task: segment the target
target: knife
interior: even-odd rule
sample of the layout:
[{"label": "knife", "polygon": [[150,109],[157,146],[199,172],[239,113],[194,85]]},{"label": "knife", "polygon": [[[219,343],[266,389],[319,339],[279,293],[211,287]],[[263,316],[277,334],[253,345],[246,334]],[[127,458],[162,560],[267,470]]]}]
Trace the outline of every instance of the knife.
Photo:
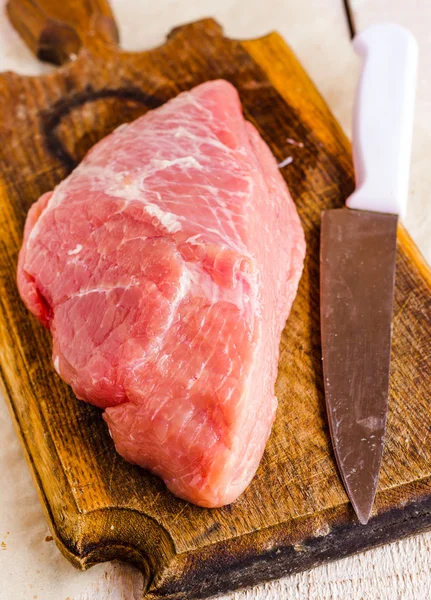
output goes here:
[{"label": "knife", "polygon": [[404,215],[407,203],[418,50],[414,36],[399,25],[386,23],[373,25],[354,38],[354,49],[365,59],[356,94],[352,138],[356,189],[346,202],[346,208],[323,211],[322,216],[320,257],[321,334],[325,396],[331,436],[336,460],[346,491],[360,522],[364,525],[369,519],[376,492],[384,444],[388,397],[396,252],[396,237],[398,217]]}]

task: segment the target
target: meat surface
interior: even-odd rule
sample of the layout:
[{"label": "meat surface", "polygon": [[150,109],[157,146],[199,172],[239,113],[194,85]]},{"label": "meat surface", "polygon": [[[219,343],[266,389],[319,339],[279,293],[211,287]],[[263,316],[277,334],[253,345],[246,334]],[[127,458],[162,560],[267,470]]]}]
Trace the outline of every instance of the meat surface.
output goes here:
[{"label": "meat surface", "polygon": [[54,368],[73,389],[77,397],[105,409],[104,418],[121,456],[161,476],[172,493],[201,506],[216,507],[233,502],[250,482],[258,466],[273,422],[277,403],[274,393],[280,337],[298,286],[306,246],[297,213],[272,154],[252,124],[244,120],[236,88],[224,80],[204,83],[127,125],[123,125],[92,148],[80,164],[55,190],[42,196],[29,210],[18,267],[18,289],[29,310],[52,331]]}]

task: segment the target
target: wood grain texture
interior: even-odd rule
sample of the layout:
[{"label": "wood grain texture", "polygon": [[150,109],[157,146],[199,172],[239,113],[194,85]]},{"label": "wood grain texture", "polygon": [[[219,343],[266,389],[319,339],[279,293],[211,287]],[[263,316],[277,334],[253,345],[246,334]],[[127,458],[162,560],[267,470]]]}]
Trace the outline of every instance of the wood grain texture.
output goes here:
[{"label": "wood grain texture", "polygon": [[[207,20],[174,30],[164,46],[146,53],[125,53],[98,35],[83,47],[75,61],[44,77],[23,77],[8,73],[0,76],[0,136],[1,330],[1,365],[3,386],[59,549],[77,566],[85,568],[99,561],[119,558],[132,561],[144,570],[149,598],[200,598],[286,574],[431,526],[431,449],[429,444],[431,403],[429,388],[431,313],[431,276],[402,229],[399,238],[390,406],[388,436],[374,518],[365,528],[357,524],[338,478],[326,424],[320,358],[318,271],[320,210],[340,206],[353,188],[349,143],[294,56],[277,34],[249,42],[226,40],[215,22]],[[51,367],[49,334],[30,316],[20,300],[14,283],[16,264],[26,212],[39,195],[56,185],[97,141],[122,122],[131,120],[195,84],[218,77],[225,77],[238,88],[246,117],[256,125],[279,161],[291,155],[294,161],[283,170],[295,200],[306,232],[308,253],[300,289],[281,342],[280,368],[276,391],[280,404],[274,428],[257,475],[242,497],[232,506],[214,510],[201,509],[173,497],[158,478],[125,462],[116,454],[98,410],[77,400]]]},{"label": "wood grain texture", "polygon": [[93,39],[103,39],[106,44],[118,42],[118,30],[111,9],[107,0],[68,0],[64,2],[56,0],[9,0],[6,6],[6,10],[11,22],[30,48],[38,58],[60,65],[69,60],[74,60],[83,45],[90,46]]}]

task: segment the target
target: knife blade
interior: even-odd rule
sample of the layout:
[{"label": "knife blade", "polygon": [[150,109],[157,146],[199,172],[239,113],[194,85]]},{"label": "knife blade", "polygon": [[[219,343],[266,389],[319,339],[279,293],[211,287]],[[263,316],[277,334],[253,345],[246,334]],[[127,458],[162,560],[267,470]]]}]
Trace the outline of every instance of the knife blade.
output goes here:
[{"label": "knife blade", "polygon": [[352,139],[356,189],[346,202],[346,208],[323,211],[322,219],[320,260],[321,318],[321,335],[325,399],[334,453],[345,489],[360,522],[366,524],[370,516],[377,488],[384,444],[388,399],[394,287],[396,256],[396,234],[399,215],[404,216],[407,203],[409,171],[416,80],[417,46],[414,37],[405,29],[395,24],[372,25],[354,39],[354,49],[365,58],[356,94]]}]

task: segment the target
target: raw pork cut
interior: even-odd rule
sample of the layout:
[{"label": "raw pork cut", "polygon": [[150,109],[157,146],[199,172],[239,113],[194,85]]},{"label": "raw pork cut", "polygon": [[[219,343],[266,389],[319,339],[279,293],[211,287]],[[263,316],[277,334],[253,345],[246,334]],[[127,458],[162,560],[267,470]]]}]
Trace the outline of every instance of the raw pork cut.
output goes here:
[{"label": "raw pork cut", "polygon": [[251,481],[261,458],[273,421],[277,404],[274,392],[280,336],[294,298],[302,269],[305,246],[298,215],[272,154],[252,124],[244,120],[237,92],[227,81],[206,82],[117,130],[94,146],[75,170],[55,190],[42,196],[29,211],[18,267],[18,286],[25,304],[52,332],[54,367],[80,398],[105,409],[104,416],[119,454],[159,475],[174,494],[202,506],[215,507],[233,502]]}]

